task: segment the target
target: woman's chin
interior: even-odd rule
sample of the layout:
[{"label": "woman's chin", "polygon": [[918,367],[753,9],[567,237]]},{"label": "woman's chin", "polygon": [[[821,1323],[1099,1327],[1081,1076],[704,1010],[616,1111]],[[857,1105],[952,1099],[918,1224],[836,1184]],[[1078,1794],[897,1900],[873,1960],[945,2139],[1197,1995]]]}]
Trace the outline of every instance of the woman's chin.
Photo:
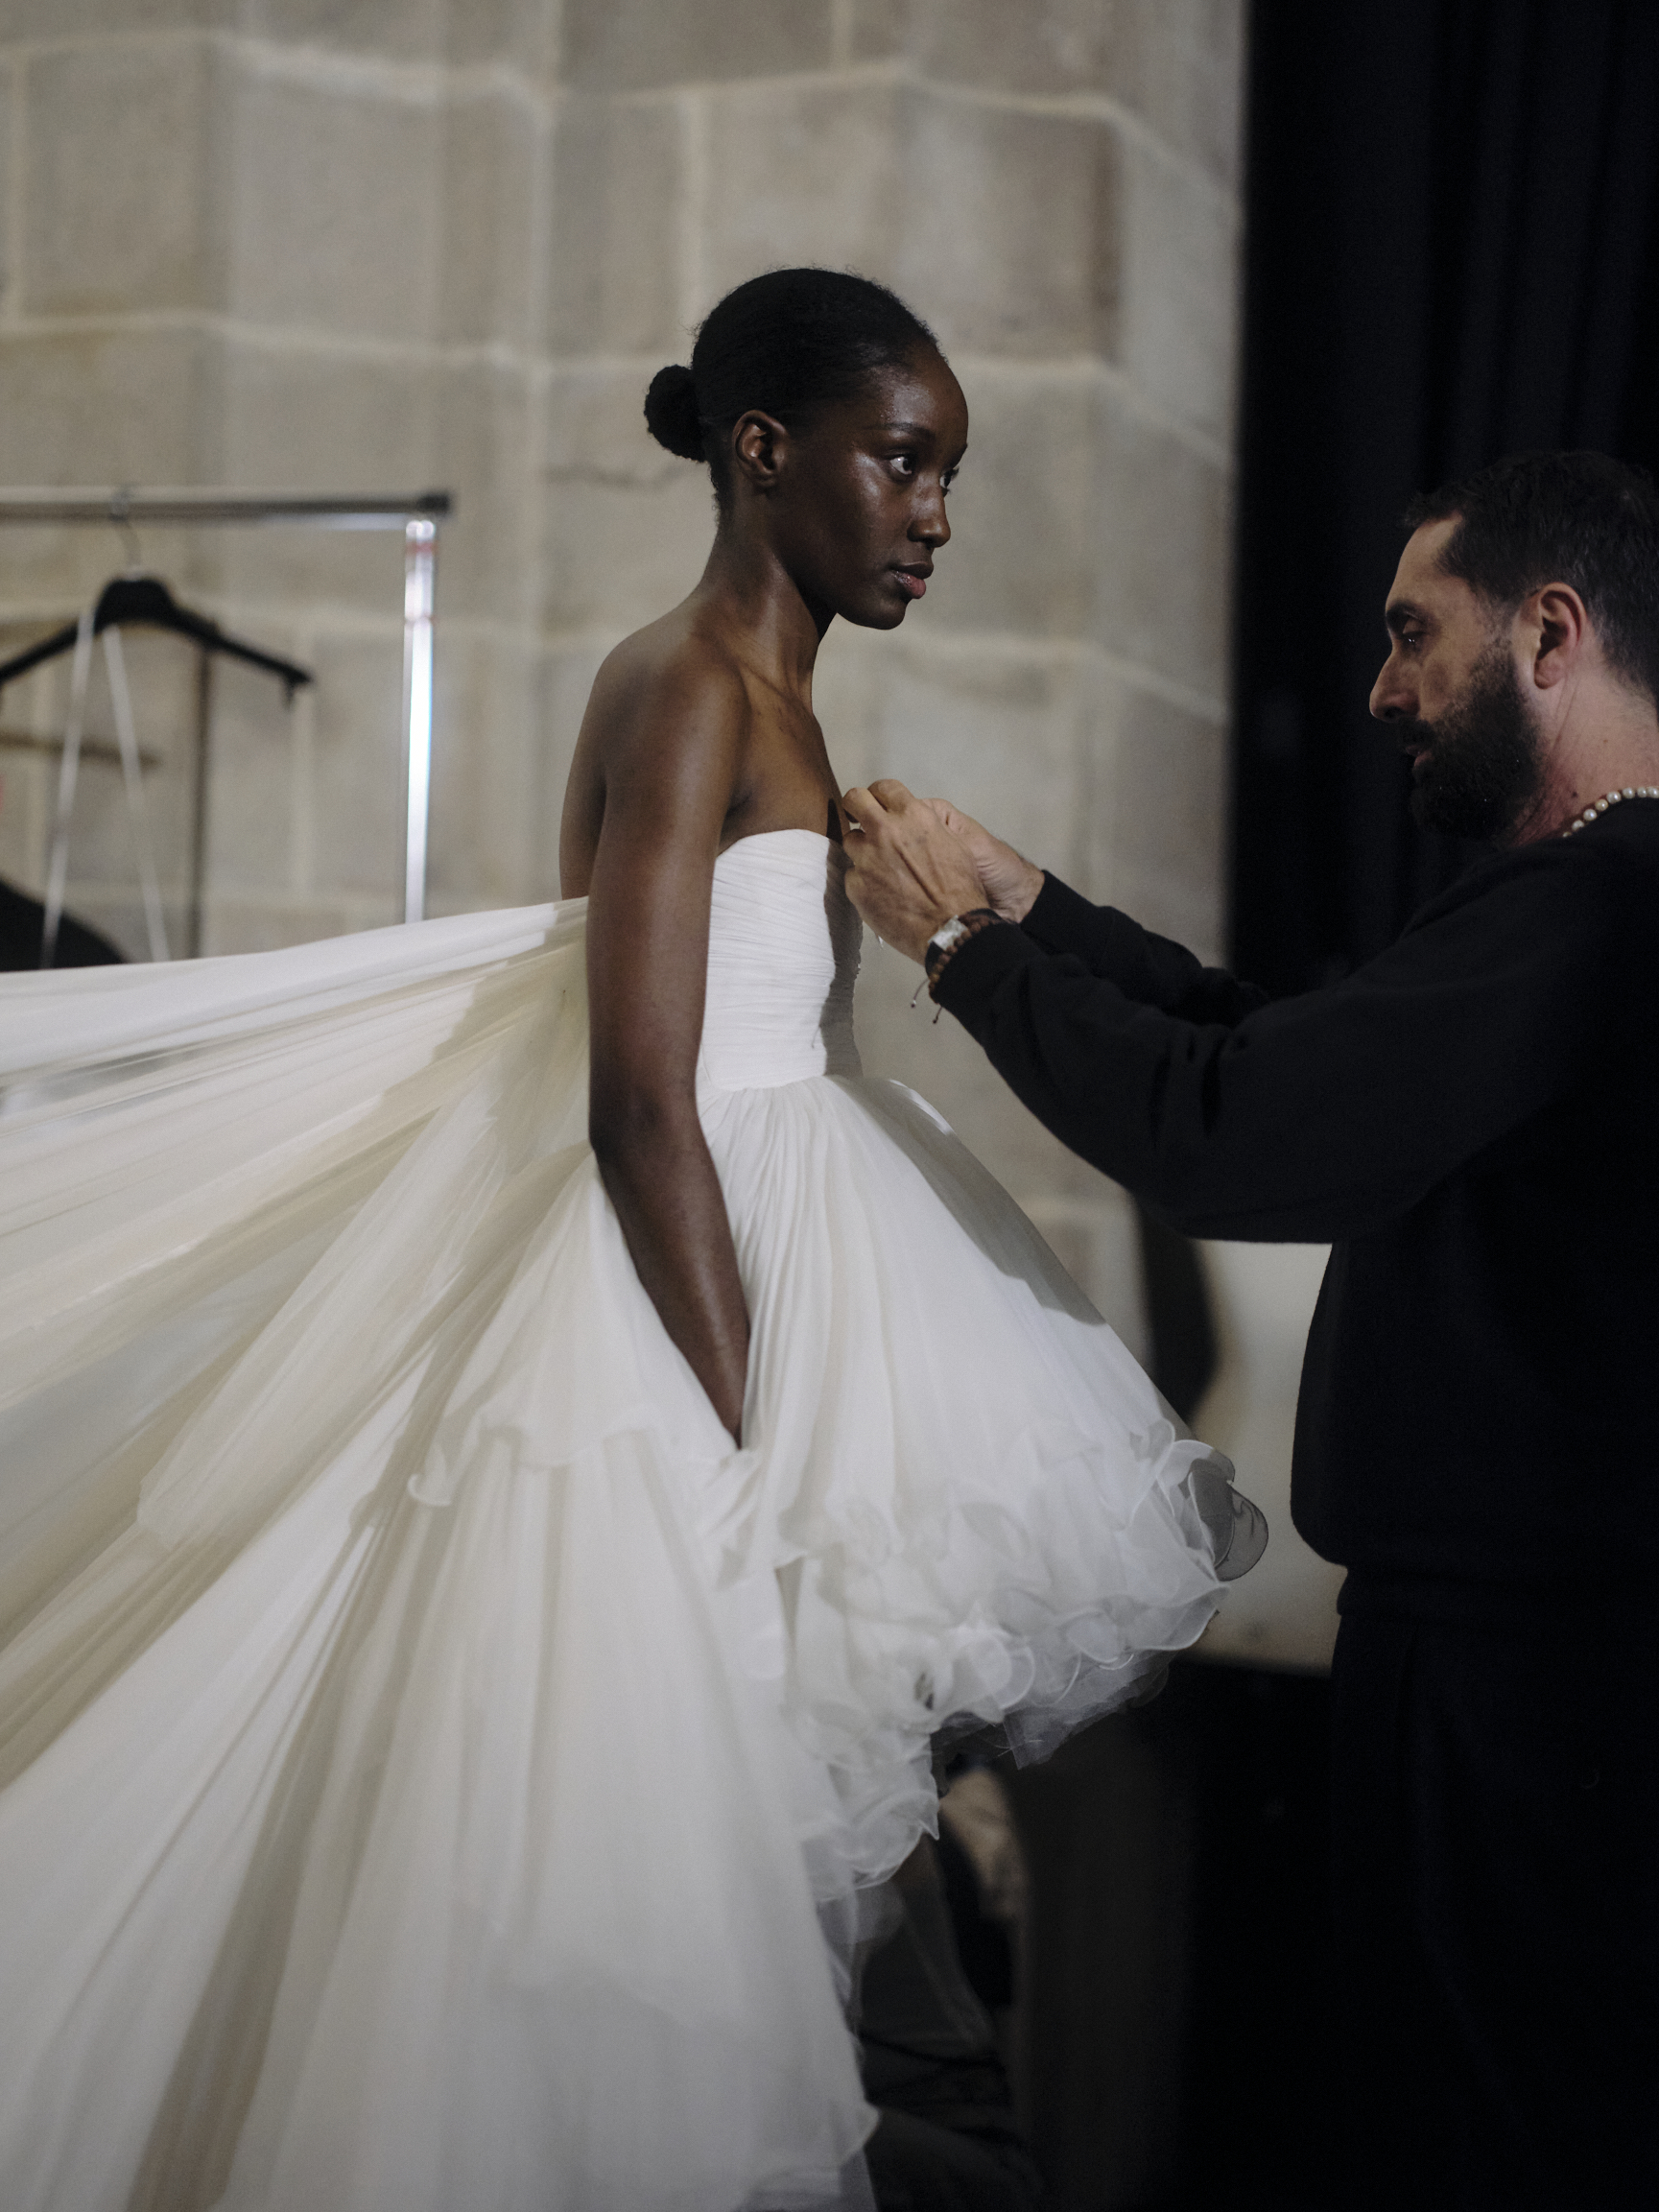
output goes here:
[{"label": "woman's chin", "polygon": [[891,630],[901,626],[912,603],[909,598],[898,598],[887,590],[877,590],[838,607],[837,611],[842,619],[855,626],[879,630]]}]

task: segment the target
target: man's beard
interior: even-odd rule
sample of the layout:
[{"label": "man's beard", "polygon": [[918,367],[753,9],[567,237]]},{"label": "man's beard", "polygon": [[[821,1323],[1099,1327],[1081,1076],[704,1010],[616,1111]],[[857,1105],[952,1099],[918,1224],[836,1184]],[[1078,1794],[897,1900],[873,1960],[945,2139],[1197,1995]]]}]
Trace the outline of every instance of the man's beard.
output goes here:
[{"label": "man's beard", "polygon": [[1500,842],[1524,820],[1540,794],[1543,780],[1543,755],[1536,725],[1506,649],[1493,644],[1475,664],[1462,696],[1433,724],[1416,721],[1395,725],[1403,748],[1425,746],[1431,749],[1414,780],[1410,806],[1418,826],[1472,840]]}]

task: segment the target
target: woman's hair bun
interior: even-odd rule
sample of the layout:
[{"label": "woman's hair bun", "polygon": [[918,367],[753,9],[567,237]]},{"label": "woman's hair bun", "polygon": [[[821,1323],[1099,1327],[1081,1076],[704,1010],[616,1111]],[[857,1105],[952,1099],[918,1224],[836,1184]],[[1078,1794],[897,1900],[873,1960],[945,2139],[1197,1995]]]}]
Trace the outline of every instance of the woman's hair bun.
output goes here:
[{"label": "woman's hair bun", "polygon": [[677,364],[661,369],[652,379],[645,400],[644,416],[653,438],[670,452],[688,461],[702,461],[705,457],[704,435],[692,369]]}]

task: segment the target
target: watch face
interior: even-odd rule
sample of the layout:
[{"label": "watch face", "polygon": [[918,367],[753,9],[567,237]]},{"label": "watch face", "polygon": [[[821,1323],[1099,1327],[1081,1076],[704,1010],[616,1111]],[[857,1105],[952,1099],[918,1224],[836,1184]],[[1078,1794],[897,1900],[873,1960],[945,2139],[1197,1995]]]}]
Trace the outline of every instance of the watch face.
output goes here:
[{"label": "watch face", "polygon": [[929,940],[924,952],[923,964],[930,977],[960,939],[969,933],[968,925],[961,916],[954,916],[937,930]]}]

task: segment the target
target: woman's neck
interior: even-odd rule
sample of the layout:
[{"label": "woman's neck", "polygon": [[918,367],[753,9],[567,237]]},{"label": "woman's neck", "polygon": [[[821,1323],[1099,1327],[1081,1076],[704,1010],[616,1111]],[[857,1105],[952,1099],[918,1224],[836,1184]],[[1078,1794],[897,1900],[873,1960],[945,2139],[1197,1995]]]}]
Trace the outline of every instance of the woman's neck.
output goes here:
[{"label": "woman's neck", "polygon": [[768,543],[723,521],[692,601],[701,620],[714,624],[728,651],[771,684],[810,705],[813,675],[818,647],[834,614],[814,607]]}]

